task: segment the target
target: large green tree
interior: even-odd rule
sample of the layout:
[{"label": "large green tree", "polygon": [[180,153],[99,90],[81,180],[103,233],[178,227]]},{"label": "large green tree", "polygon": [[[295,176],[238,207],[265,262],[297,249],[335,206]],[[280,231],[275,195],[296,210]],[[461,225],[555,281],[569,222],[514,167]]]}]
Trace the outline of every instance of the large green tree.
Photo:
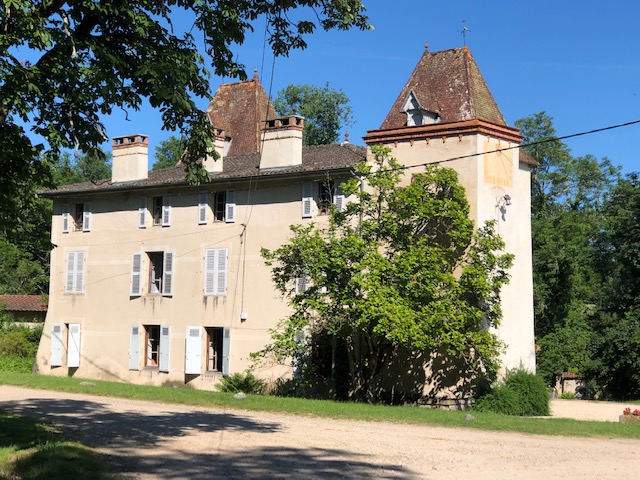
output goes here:
[{"label": "large green tree", "polygon": [[151,170],[156,170],[174,166],[178,164],[185,152],[185,141],[182,139],[175,136],[171,136],[165,140],[160,142],[156,148],[154,156],[155,161]]},{"label": "large green tree", "polygon": [[[387,366],[401,358],[407,361],[395,366],[405,369],[404,374],[418,375],[423,366],[433,360],[434,374],[445,371],[456,380],[496,374],[501,344],[491,329],[501,322],[499,290],[508,280],[507,272],[513,257],[502,252],[503,243],[489,223],[475,232],[464,190],[454,170],[432,166],[413,176],[410,185],[399,186],[402,173],[386,148],[374,147],[374,165],[361,164],[356,168],[358,177],[342,185],[344,192],[356,199],[342,212],[332,209],[328,227],[314,225],[292,227],[292,239],[274,251],[262,251],[272,268],[275,285],[288,298],[293,311],[273,333],[273,342],[262,354],[280,361],[293,356],[299,364],[314,356],[313,342],[299,342],[302,335],[312,339],[325,334],[344,346],[348,368],[348,397],[357,400],[379,400],[385,395],[376,387]],[[415,385],[419,394],[427,379]],[[409,371],[415,362],[417,371]]]},{"label": "large green tree", "polygon": [[340,131],[353,123],[348,96],[341,90],[332,89],[328,83],[323,87],[319,87],[311,85],[290,85],[278,93],[277,97],[272,104],[279,115],[297,114],[305,117],[303,140],[303,145],[322,145],[336,143],[339,139]]},{"label": "large green tree", "polygon": [[[197,98],[209,98],[209,68],[217,75],[245,78],[244,66],[235,60],[233,47],[244,42],[246,33],[260,16],[266,18],[269,43],[275,55],[287,55],[291,48],[305,48],[307,35],[319,27],[326,29],[369,28],[361,0],[170,0],[95,1],[91,0],[12,0],[4,2],[0,12],[0,172],[0,222],[12,221],[18,210],[23,183],[35,178],[46,183],[49,174],[45,158],[56,158],[61,148],[70,148],[91,154],[108,137],[100,118],[116,110],[138,109],[145,99],[160,111],[164,129],[178,131],[187,139],[185,162],[188,180],[195,183],[207,179],[206,171],[196,162],[210,151],[213,136],[205,115],[196,105]],[[180,15],[191,20],[182,31],[171,21]]]}]

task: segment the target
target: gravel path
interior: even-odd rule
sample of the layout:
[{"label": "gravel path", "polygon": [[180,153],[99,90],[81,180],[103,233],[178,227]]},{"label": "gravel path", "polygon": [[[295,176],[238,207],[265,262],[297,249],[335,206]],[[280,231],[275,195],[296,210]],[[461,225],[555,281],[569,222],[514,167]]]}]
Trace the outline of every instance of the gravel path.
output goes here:
[{"label": "gravel path", "polygon": [[[533,479],[550,478],[635,479],[640,477],[640,442],[632,440],[534,436],[464,429],[334,420],[276,414],[199,408],[0,386],[0,409],[42,418],[59,425],[69,434],[106,455],[122,479],[364,479],[373,478],[396,479]],[[615,421],[625,405],[594,402],[558,400],[551,405],[555,415]]]}]

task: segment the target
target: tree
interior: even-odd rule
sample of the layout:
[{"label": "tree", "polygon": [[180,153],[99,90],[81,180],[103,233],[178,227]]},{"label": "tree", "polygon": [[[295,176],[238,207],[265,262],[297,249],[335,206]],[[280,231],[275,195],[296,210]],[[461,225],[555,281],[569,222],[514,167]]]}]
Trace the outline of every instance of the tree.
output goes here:
[{"label": "tree", "polygon": [[21,250],[15,245],[0,237],[0,268],[0,294],[5,295],[14,295],[37,294],[46,293],[46,288],[48,284],[48,278],[39,262],[32,259],[29,254]]},{"label": "tree", "polygon": [[[500,252],[504,245],[489,223],[475,233],[464,191],[454,170],[430,166],[421,174],[415,174],[410,185],[399,187],[401,175],[398,163],[388,155],[390,149],[374,146],[375,165],[359,164],[356,170],[364,189],[355,178],[342,185],[344,193],[357,197],[342,213],[333,208],[327,228],[314,225],[292,227],[292,239],[274,251],[263,250],[277,289],[287,296],[293,311],[272,334],[273,342],[260,355],[280,361],[293,356],[298,365],[314,357],[313,340],[303,344],[298,340],[306,334],[311,340],[324,333],[345,347],[348,366],[348,398],[372,401],[385,397],[378,385],[388,363],[402,357],[405,377],[412,363],[441,362],[449,375],[454,368],[455,381],[487,375],[495,376],[501,344],[491,329],[499,324],[501,317],[499,291],[508,280],[507,272],[513,257]],[[425,382],[416,385],[420,395]]]},{"label": "tree", "polygon": [[322,88],[311,85],[290,85],[280,92],[273,102],[274,108],[279,115],[288,115],[293,114],[305,117],[303,140],[303,145],[320,145],[336,143],[338,141],[341,129],[353,123],[349,100],[342,90],[335,90],[327,84]]},{"label": "tree", "polygon": [[[287,55],[291,48],[306,48],[305,37],[319,26],[326,29],[370,28],[360,0],[225,1],[203,0],[106,2],[53,0],[45,1],[6,2],[0,12],[0,199],[0,223],[12,221],[17,211],[22,182],[37,178],[37,183],[49,183],[47,160],[53,160],[63,147],[92,154],[107,137],[100,118],[116,109],[137,109],[145,98],[161,112],[164,129],[178,131],[187,139],[185,161],[188,180],[196,184],[208,177],[197,161],[210,152],[213,139],[212,128],[194,98],[209,98],[207,60],[216,75],[246,78],[243,65],[234,60],[233,45],[242,44],[254,21],[261,16],[266,17],[269,43],[275,55]],[[192,19],[193,23],[180,32],[172,22],[177,14]],[[207,58],[197,51],[200,43]],[[296,10],[295,21],[287,14]],[[30,134],[24,129],[29,124]]]},{"label": "tree", "polygon": [[106,153],[99,149],[97,154],[76,154],[72,156],[69,152],[63,152],[56,163],[52,167],[52,183],[57,186],[83,182],[90,182],[94,183],[111,178],[111,167],[109,162],[111,155]]},{"label": "tree", "polygon": [[167,140],[161,141],[155,152],[155,161],[151,170],[156,170],[177,165],[185,151],[185,141],[175,136],[170,136]]}]

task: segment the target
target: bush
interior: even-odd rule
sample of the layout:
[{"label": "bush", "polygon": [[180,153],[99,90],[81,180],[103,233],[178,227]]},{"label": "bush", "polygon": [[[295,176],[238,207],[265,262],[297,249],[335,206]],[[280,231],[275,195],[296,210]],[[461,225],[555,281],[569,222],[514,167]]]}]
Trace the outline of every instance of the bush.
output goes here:
[{"label": "bush", "polygon": [[263,380],[256,378],[250,371],[245,373],[235,373],[229,376],[223,377],[221,382],[217,387],[219,391],[227,393],[233,393],[242,392],[248,394],[262,394],[265,389],[265,383]]},{"label": "bush", "polygon": [[576,399],[576,395],[572,392],[564,392],[558,397],[561,399]]},{"label": "bush", "polygon": [[508,371],[500,385],[495,388],[489,393],[478,400],[474,408],[480,411],[489,411],[511,415],[526,416],[549,416],[549,398],[544,380],[540,377],[523,369]]},{"label": "bush", "polygon": [[38,342],[33,342],[31,332],[26,328],[12,328],[0,332],[0,355],[7,356],[13,356],[25,358],[34,356],[37,350]]}]

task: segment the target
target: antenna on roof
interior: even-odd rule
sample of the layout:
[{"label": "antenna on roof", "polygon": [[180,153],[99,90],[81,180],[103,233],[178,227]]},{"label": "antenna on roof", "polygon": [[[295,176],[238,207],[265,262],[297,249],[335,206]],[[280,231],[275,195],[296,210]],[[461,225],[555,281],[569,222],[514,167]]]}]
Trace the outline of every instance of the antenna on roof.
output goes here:
[{"label": "antenna on roof", "polygon": [[471,30],[467,28],[466,24],[466,20],[463,19],[463,28],[458,32],[462,33],[463,39],[463,44],[466,48],[466,36],[468,32],[471,32]]}]

